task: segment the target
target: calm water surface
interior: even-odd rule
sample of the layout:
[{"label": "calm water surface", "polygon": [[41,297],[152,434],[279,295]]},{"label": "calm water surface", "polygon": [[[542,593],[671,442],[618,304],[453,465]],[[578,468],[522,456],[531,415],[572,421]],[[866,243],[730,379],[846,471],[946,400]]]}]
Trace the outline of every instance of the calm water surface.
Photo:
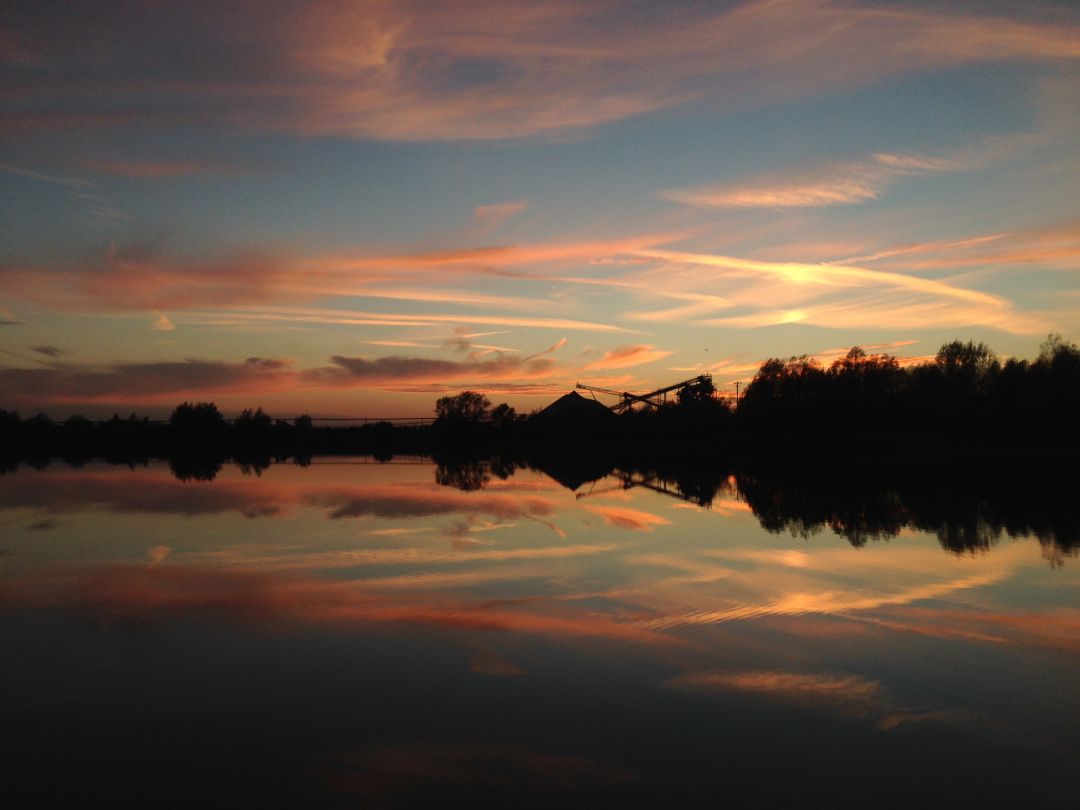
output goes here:
[{"label": "calm water surface", "polygon": [[504,479],[483,470],[337,459],[271,467],[254,476],[228,465],[212,481],[178,480],[167,465],[24,468],[0,477],[0,719],[4,743],[3,806],[27,806],[432,806],[465,799],[479,806],[928,806],[1076,807],[1080,801],[1080,561],[1060,538],[924,518],[899,505],[887,531],[843,536],[813,520],[759,521],[767,497],[732,478],[695,503],[661,482],[614,476],[584,483],[521,468]]}]

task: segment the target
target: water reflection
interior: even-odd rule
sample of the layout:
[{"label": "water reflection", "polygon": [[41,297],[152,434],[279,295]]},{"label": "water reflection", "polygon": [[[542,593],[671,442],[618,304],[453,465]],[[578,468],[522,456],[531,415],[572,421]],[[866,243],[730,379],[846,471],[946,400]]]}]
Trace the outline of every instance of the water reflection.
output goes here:
[{"label": "water reflection", "polygon": [[[987,550],[1003,538],[1036,537],[1052,566],[1080,553],[1080,503],[1072,496],[1077,481],[1055,469],[1015,472],[1009,467],[882,467],[870,468],[828,466],[738,467],[684,463],[643,467],[565,456],[524,459],[448,457],[434,459],[434,486],[419,490],[325,488],[316,493],[304,487],[237,487],[234,482],[215,487],[172,486],[157,472],[140,476],[138,467],[121,479],[106,473],[99,464],[88,474],[75,473],[85,465],[56,469],[47,479],[29,475],[9,476],[0,492],[0,506],[31,506],[59,510],[95,504],[117,510],[191,514],[236,510],[248,516],[275,514],[290,503],[306,500],[333,507],[330,517],[356,517],[368,514],[438,515],[454,511],[461,504],[437,488],[443,487],[472,492],[499,485],[523,470],[538,471],[582,499],[620,490],[645,489],[705,508],[732,509],[731,500],[744,502],[766,531],[809,538],[827,529],[846,538],[854,546],[897,537],[906,529],[934,533],[944,549],[957,553]],[[214,481],[224,466],[223,460],[170,459],[169,471],[181,483]],[[503,498],[467,502],[501,518],[522,516]],[[259,477],[270,464],[237,463],[241,475]],[[535,514],[545,514],[552,506],[534,501]],[[29,469],[44,470],[49,466],[43,463]]]},{"label": "water reflection", "polygon": [[[309,465],[277,464],[256,471],[225,464],[210,480],[165,465],[22,468],[0,478],[0,629],[12,654],[0,680],[18,806],[97,798],[119,803],[417,805],[461,799],[524,806],[549,803],[675,806],[724,794],[749,807],[799,795],[806,804],[1027,803],[1062,807],[1076,794],[1080,701],[1071,685],[1080,654],[1077,566],[1076,507],[1062,497],[1067,480],[907,470],[794,472],[789,469],[575,464],[565,458],[454,460],[379,465],[368,459],[313,459]],[[76,761],[65,789],[41,762]],[[856,758],[871,776],[853,786],[847,768]],[[148,776],[118,782],[117,761]],[[232,772],[206,767],[210,754],[235,764]],[[790,763],[791,739],[815,741]],[[150,775],[182,789],[163,797]]]}]

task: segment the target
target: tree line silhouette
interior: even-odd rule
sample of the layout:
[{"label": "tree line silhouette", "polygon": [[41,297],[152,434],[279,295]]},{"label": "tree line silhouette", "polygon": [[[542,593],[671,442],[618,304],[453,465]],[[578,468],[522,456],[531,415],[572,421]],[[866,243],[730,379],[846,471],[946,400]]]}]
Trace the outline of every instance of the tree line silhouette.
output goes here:
[{"label": "tree line silhouette", "polygon": [[856,346],[826,369],[806,356],[764,362],[739,403],[739,417],[749,431],[764,435],[828,434],[834,441],[922,437],[974,440],[994,445],[1073,441],[1080,437],[1080,348],[1052,334],[1042,345],[1035,361],[1011,358],[1002,363],[985,343],[953,341],[942,346],[932,361],[904,367],[889,354],[868,354]]},{"label": "tree line silhouette", "polygon": [[96,457],[119,462],[164,457],[195,465],[232,458],[256,466],[278,459],[319,454],[368,453],[387,458],[394,453],[448,453],[502,446],[616,445],[653,453],[663,451],[697,454],[757,455],[777,452],[934,454],[953,447],[975,455],[1072,452],[1080,441],[1080,348],[1051,334],[1033,361],[1011,358],[1003,362],[983,343],[953,341],[942,346],[932,361],[906,366],[889,354],[869,354],[857,346],[827,367],[806,356],[765,360],[737,404],[717,395],[709,382],[688,387],[670,404],[615,414],[590,401],[593,410],[521,415],[506,403],[493,406],[486,396],[471,390],[438,399],[432,424],[405,427],[381,421],[352,427],[320,427],[309,416],[277,421],[258,407],[228,421],[212,402],[185,402],[176,407],[167,423],[133,415],[96,422],[78,414],[58,423],[41,414],[22,420],[16,412],[0,410],[0,471],[19,462],[59,457],[71,461]]},{"label": "tree line silhouette", "polygon": [[1035,360],[1010,358],[1002,362],[985,343],[953,341],[942,346],[931,361],[907,365],[888,353],[869,354],[857,346],[827,367],[808,356],[766,359],[737,402],[718,396],[710,383],[704,381],[686,388],[668,405],[630,409],[610,419],[542,419],[544,412],[521,418],[505,405],[492,409],[485,397],[471,391],[439,400],[436,436],[442,439],[467,438],[470,443],[495,437],[513,441],[578,444],[583,441],[677,449],[681,451],[753,453],[804,449],[819,452],[885,451],[914,454],[954,447],[978,454],[1041,450],[1055,454],[1080,442],[1080,348],[1056,335],[1048,336]]},{"label": "tree line silhouette", "polygon": [[763,529],[774,534],[788,533],[807,540],[830,531],[845,538],[854,547],[891,540],[907,529],[934,534],[944,551],[959,555],[987,552],[1006,538],[1034,537],[1041,544],[1043,555],[1054,568],[1080,553],[1080,502],[1075,497],[1077,474],[1046,466],[1019,474],[1012,464],[969,465],[958,463],[933,466],[883,463],[794,465],[773,460],[724,464],[686,457],[662,456],[647,460],[631,455],[589,456],[534,452],[525,456],[497,455],[490,458],[436,457],[435,482],[469,491],[481,489],[494,479],[506,480],[521,468],[540,471],[585,498],[616,488],[647,488],[709,509],[721,498],[744,501]]}]

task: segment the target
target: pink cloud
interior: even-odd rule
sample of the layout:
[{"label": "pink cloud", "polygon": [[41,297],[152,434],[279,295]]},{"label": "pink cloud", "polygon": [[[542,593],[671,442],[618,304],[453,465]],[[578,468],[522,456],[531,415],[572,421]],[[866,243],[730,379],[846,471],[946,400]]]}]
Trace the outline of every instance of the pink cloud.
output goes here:
[{"label": "pink cloud", "polygon": [[[729,8],[705,4],[671,15],[663,7],[580,4],[551,0],[513,4],[476,0],[451,4],[323,1],[278,3],[270,7],[192,5],[180,16],[136,3],[113,15],[71,14],[43,25],[35,15],[24,15],[4,32],[7,58],[17,61],[29,79],[7,91],[6,102],[20,104],[18,125],[26,132],[45,127],[145,121],[144,99],[155,98],[154,123],[199,120],[239,129],[393,140],[498,139],[561,134],[699,101],[721,109],[792,98],[868,84],[887,76],[982,62],[1072,60],[1080,57],[1080,33],[1074,20],[1031,12],[1023,19],[940,11],[935,8],[876,7],[828,0],[753,0]],[[124,48],[134,30],[151,48]]]},{"label": "pink cloud", "polygon": [[[254,249],[204,257],[178,255],[157,244],[117,245],[100,254],[47,265],[15,264],[0,265],[0,292],[47,308],[64,310],[159,311],[306,303],[346,296],[452,304],[514,312],[545,312],[566,309],[547,298],[515,296],[450,287],[448,283],[470,276],[495,275],[511,279],[526,279],[550,273],[552,267],[586,262],[603,256],[652,247],[672,240],[678,235],[651,233],[615,239],[477,247],[422,252],[375,255],[362,253],[296,256]],[[515,325],[513,316],[503,320],[471,321]],[[539,318],[519,325],[541,325]],[[573,319],[554,319],[565,324]]]}]

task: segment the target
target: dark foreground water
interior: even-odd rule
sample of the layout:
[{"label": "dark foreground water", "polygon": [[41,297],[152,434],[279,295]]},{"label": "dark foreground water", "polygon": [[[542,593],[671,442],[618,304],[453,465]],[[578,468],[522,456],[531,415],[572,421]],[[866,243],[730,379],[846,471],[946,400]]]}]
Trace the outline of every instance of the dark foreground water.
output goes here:
[{"label": "dark foreground water", "polygon": [[804,489],[760,475],[698,476],[676,483],[636,472],[589,482],[573,470],[538,471],[340,459],[271,467],[254,476],[227,465],[212,481],[178,480],[168,466],[23,469],[0,477],[0,716],[3,807],[213,807],[585,806],[1078,807],[1080,796],[1080,577],[1071,512],[965,488],[964,497],[864,481],[857,497],[846,497],[804,469]]}]

